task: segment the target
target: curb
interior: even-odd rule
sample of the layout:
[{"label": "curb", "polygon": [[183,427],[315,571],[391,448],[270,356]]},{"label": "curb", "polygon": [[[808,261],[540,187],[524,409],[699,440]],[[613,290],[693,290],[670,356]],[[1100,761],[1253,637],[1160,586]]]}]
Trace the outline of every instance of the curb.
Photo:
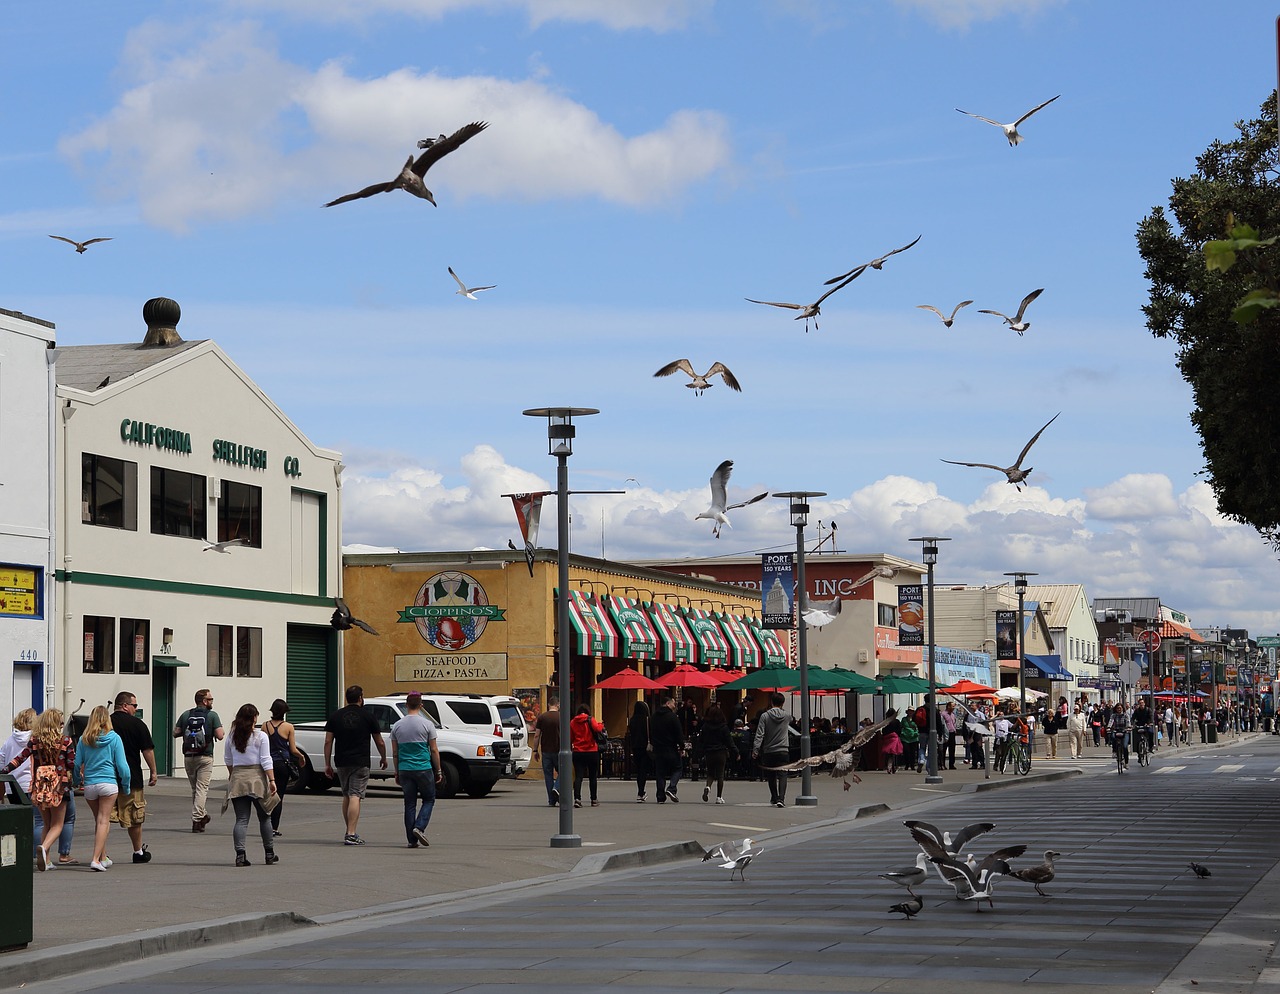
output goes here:
[{"label": "curb", "polygon": [[95,970],[166,954],[285,932],[316,925],[312,920],[292,912],[275,912],[263,915],[243,915],[196,923],[176,929],[160,928],[144,931],[128,936],[74,943],[27,954],[21,953],[7,954],[0,964],[0,988],[15,989],[35,982],[56,979],[83,973],[90,962]]},{"label": "curb", "polygon": [[704,855],[706,851],[702,845],[695,841],[688,841],[652,847],[641,847],[625,850],[585,855],[569,872],[570,876],[636,868]]}]

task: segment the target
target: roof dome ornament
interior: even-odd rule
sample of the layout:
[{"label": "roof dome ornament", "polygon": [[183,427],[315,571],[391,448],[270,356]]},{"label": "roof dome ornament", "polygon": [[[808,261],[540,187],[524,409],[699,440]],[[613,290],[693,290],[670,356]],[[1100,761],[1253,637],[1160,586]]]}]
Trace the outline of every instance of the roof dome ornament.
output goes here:
[{"label": "roof dome ornament", "polygon": [[167,347],[183,344],[183,340],[177,332],[176,326],[181,316],[181,309],[176,301],[165,297],[157,297],[149,300],[143,305],[142,315],[147,327],[147,332],[142,345]]}]

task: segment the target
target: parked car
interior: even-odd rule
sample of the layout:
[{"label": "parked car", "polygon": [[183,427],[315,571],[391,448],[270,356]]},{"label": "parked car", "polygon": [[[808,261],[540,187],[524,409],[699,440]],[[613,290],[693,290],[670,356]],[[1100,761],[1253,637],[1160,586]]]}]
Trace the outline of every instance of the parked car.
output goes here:
[{"label": "parked car", "polygon": [[[452,695],[423,695],[423,709],[439,728],[437,743],[444,779],[438,790],[438,797],[451,798],[460,791],[477,798],[486,796],[500,778],[518,776],[517,766],[512,756],[512,743],[496,732],[490,719],[497,715],[497,707],[486,702],[484,726],[465,721],[451,706]],[[338,785],[324,771],[324,721],[295,723],[298,749],[306,755],[305,786],[312,791],[324,792]],[[376,720],[385,742],[392,726],[406,714],[405,694],[366,698],[364,705]],[[393,779],[395,774],[392,750],[387,744],[388,768],[381,771],[376,748],[371,747],[371,779]]]}]

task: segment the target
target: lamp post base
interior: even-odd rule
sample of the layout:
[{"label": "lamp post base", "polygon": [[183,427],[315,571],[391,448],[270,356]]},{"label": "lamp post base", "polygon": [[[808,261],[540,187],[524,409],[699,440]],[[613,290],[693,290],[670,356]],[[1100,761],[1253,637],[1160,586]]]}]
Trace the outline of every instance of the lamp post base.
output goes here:
[{"label": "lamp post base", "polygon": [[819,800],[813,795],[803,794],[795,798],[794,804],[797,806],[817,806]]},{"label": "lamp post base", "polygon": [[582,846],[582,839],[580,835],[572,834],[564,835],[558,834],[551,837],[549,843],[551,848],[578,848]]},{"label": "lamp post base", "polygon": [[943,777],[937,774],[930,774],[925,776],[924,783],[927,784],[942,784],[944,781]]}]

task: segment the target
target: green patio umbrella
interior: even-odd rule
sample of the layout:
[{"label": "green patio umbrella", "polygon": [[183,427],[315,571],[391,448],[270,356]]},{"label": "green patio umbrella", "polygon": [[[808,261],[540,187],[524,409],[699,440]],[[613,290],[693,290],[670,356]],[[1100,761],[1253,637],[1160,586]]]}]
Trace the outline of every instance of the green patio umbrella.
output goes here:
[{"label": "green patio umbrella", "polygon": [[[826,690],[849,690],[854,688],[846,677],[850,675],[857,676],[848,672],[844,674],[809,666],[807,677],[807,683],[809,691]],[[795,689],[799,688],[799,674],[798,669],[795,673]]]},{"label": "green patio umbrella", "polygon": [[766,664],[732,681],[720,685],[720,689],[728,690],[743,689],[793,689],[799,686],[799,671],[780,664]]},{"label": "green patio umbrella", "polygon": [[846,688],[858,693],[868,693],[872,694],[880,692],[880,686],[877,681],[855,671],[836,666],[827,672],[838,675]]},{"label": "green patio umbrella", "polygon": [[883,688],[883,692],[888,695],[925,693],[929,690],[929,682],[922,678],[911,676],[889,676],[880,676],[877,683]]}]

